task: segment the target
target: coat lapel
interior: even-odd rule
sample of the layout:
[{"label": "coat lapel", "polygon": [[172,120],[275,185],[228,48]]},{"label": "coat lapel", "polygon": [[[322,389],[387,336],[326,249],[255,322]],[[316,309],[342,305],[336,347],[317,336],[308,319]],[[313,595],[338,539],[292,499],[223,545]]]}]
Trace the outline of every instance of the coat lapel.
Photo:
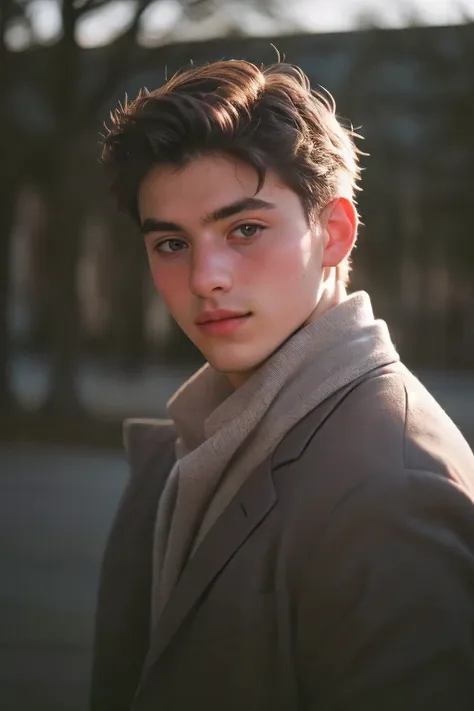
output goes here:
[{"label": "coat lapel", "polygon": [[144,685],[150,671],[182,624],[188,614],[205,592],[208,587],[233,555],[275,505],[277,499],[271,473],[271,459],[269,458],[258,466],[215,524],[186,566],[166,606],[153,634],[149,652],[146,659],[140,689]]}]

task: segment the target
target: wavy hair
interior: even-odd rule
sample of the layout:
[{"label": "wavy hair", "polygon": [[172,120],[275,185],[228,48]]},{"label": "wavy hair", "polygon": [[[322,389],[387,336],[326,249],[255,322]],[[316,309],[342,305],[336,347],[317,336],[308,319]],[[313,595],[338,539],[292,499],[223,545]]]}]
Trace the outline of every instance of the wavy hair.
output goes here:
[{"label": "wavy hair", "polygon": [[142,89],[135,100],[121,104],[111,115],[111,126],[107,127],[103,142],[102,159],[109,173],[112,191],[120,207],[139,223],[137,199],[139,185],[150,169],[161,164],[184,165],[193,158],[210,153],[222,153],[240,160],[253,167],[258,175],[258,191],[263,186],[266,170],[274,170],[283,182],[300,197],[308,219],[315,217],[322,208],[338,195],[342,184],[347,194],[354,198],[360,176],[359,151],[354,140],[360,136],[337,119],[335,102],[329,93],[312,90],[308,78],[299,67],[281,62],[262,69],[247,61],[229,60],[189,68],[177,73],[161,87],[153,91]]}]

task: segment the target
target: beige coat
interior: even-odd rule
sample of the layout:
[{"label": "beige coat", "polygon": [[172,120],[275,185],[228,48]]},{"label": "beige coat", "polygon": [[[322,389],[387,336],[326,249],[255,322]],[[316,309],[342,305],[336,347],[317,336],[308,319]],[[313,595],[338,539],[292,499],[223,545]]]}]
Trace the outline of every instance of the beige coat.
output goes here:
[{"label": "beige coat", "polygon": [[421,385],[399,362],[377,369],[336,392],[297,423],[275,450],[249,477],[186,566],[150,640],[150,624],[153,530],[159,498],[174,460],[175,431],[171,423],[141,423],[130,432],[131,479],[119,508],[104,557],[98,606],[91,699],[91,711],[252,711],[302,709],[314,711],[471,711],[474,707],[474,455],[454,425]]}]

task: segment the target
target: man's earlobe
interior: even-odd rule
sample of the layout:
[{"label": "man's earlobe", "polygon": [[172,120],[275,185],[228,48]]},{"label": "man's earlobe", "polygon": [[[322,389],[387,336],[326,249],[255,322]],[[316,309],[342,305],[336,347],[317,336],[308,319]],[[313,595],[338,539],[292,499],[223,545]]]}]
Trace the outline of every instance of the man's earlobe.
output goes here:
[{"label": "man's earlobe", "polygon": [[350,255],[355,243],[357,234],[358,220],[357,212],[352,201],[346,198],[342,197],[335,200],[326,207],[327,211],[325,223],[326,239],[322,263],[324,267],[335,267]]}]

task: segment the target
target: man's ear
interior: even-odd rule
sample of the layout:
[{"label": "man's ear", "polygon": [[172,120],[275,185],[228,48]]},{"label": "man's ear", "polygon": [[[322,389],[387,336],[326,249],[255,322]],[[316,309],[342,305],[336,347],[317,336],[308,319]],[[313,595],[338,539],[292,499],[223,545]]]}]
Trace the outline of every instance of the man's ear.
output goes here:
[{"label": "man's ear", "polygon": [[328,204],[321,214],[320,218],[324,236],[323,267],[335,267],[350,255],[356,241],[358,224],[358,218],[356,209],[352,201],[344,197],[339,197]]}]

